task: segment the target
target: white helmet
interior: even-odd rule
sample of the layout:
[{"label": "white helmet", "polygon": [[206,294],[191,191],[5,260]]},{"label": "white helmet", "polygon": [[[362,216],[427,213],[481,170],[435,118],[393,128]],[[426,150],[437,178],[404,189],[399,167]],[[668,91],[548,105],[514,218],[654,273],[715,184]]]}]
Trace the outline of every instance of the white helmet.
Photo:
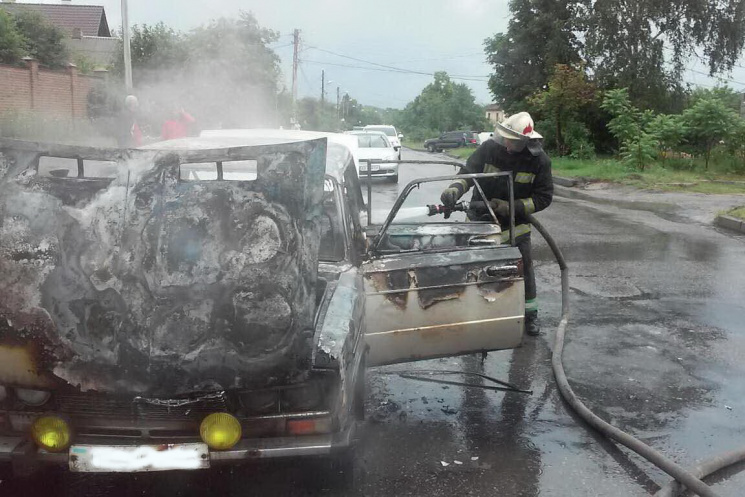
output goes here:
[{"label": "white helmet", "polygon": [[[541,149],[540,144],[537,140],[544,138],[534,130],[534,121],[528,112],[520,112],[509,117],[501,123],[497,123],[493,139],[513,152],[521,152],[527,144],[531,150],[535,155]],[[509,140],[509,144],[505,143]]]},{"label": "white helmet", "polygon": [[135,110],[138,107],[139,103],[137,97],[133,95],[127,95],[125,99],[125,107],[131,110]]}]

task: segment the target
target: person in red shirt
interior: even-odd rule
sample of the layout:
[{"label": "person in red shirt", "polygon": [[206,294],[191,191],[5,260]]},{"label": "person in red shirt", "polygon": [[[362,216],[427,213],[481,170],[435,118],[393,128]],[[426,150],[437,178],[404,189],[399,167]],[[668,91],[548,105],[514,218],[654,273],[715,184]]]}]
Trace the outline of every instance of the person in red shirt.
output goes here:
[{"label": "person in red shirt", "polygon": [[171,119],[166,120],[162,125],[161,136],[162,140],[170,140],[189,136],[191,129],[196,121],[193,117],[181,108],[176,111]]}]

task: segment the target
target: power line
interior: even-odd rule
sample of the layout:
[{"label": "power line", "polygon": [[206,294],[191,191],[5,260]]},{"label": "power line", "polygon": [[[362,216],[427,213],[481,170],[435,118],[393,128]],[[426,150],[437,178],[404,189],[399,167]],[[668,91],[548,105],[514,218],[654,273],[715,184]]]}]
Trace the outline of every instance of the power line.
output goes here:
[{"label": "power line", "polygon": [[[412,70],[378,63],[354,57],[349,56],[328,50],[313,46],[308,46],[309,49],[313,49],[336,56],[386,69],[395,72],[430,76],[434,76],[434,73]],[[473,75],[449,75],[452,79],[470,80],[475,81],[488,80],[489,76]]]},{"label": "power line", "polygon": [[[386,72],[400,74],[411,74],[413,73],[380,68],[360,66],[356,65],[345,64],[326,62],[307,59],[302,59],[303,62],[320,65],[324,65],[348,68],[372,71]],[[474,77],[463,77],[456,75],[447,75],[452,79],[476,82],[488,82],[488,77],[485,79],[477,79]],[[414,73],[418,75],[433,76],[435,75],[432,73]]]},{"label": "power line", "polygon": [[465,54],[441,57],[417,59],[401,60],[397,62],[404,63],[412,62],[435,61],[446,60],[463,58],[467,58],[477,56],[483,56],[485,55],[483,51],[478,51],[480,52],[476,52]]},{"label": "power line", "polygon": [[686,68],[687,71],[702,75],[716,79],[733,83],[745,86],[745,83],[729,78],[727,78],[720,76],[712,76],[706,72],[700,71],[694,69]]}]

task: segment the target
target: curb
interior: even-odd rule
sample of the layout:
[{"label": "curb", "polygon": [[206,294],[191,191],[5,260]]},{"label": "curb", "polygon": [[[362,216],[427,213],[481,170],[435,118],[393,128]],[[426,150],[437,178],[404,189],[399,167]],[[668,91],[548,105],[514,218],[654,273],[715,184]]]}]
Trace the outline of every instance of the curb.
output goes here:
[{"label": "curb", "polygon": [[581,183],[579,180],[572,178],[559,177],[554,175],[553,180],[554,184],[570,188],[575,186]]},{"label": "curb", "polygon": [[732,231],[742,234],[745,234],[745,221],[731,216],[724,215],[720,215],[715,218],[714,223],[716,226]]}]

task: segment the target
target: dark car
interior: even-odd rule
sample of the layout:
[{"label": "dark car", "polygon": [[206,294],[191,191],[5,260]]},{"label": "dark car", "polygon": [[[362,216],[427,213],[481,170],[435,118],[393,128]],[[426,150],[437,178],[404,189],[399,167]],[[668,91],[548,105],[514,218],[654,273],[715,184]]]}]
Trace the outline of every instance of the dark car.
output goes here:
[{"label": "dark car", "polygon": [[449,132],[445,132],[438,138],[430,139],[425,141],[424,145],[427,150],[431,152],[437,152],[447,148],[455,148],[467,146],[477,146],[477,137],[475,133],[471,131],[451,131]]}]

